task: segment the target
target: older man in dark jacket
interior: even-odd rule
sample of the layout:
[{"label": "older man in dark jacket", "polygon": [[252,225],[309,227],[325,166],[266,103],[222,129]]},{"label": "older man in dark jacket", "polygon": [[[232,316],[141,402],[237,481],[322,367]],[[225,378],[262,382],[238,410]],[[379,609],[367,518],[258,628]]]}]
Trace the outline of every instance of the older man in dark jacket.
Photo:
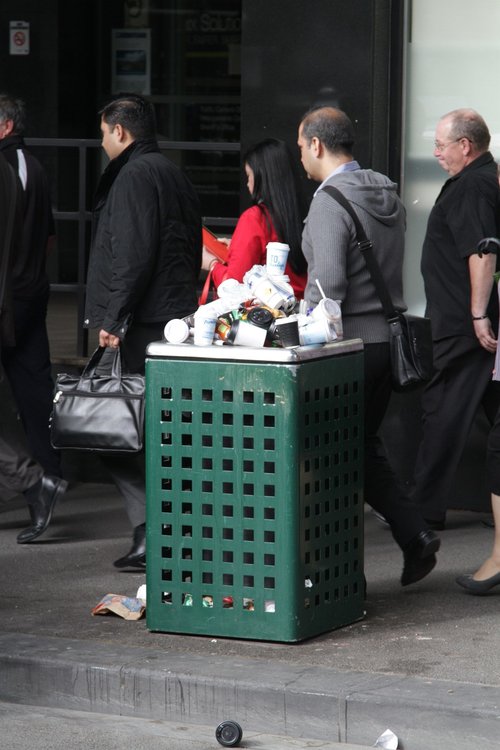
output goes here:
[{"label": "older man in dark jacket", "polygon": [[[102,145],[110,160],[97,189],[93,222],[92,247],[88,272],[85,326],[99,329],[99,345],[114,348],[120,346],[127,369],[132,372],[144,372],[145,351],[148,343],[161,338],[164,326],[168,320],[192,313],[197,307],[196,287],[201,264],[201,222],[199,201],[190,182],[180,169],[161,154],[155,136],[155,119],[152,105],[137,95],[126,95],[113,100],[101,112]],[[143,455],[107,455],[104,461],[124,499],[128,515],[134,529],[133,544],[129,553],[115,562],[116,567],[145,567],[145,491]]]}]

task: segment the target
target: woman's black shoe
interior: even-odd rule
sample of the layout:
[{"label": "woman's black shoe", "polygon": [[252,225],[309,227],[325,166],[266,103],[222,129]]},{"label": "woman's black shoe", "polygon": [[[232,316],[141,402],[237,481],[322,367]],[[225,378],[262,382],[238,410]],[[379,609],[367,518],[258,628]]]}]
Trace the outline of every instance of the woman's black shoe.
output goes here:
[{"label": "woman's black shoe", "polygon": [[118,568],[123,568],[130,567],[139,568],[144,570],[146,566],[146,558],[145,554],[146,550],[145,531],[145,524],[142,524],[134,528],[133,544],[131,549],[128,554],[120,558],[114,562],[114,566]]},{"label": "woman's black shoe", "polygon": [[407,545],[403,551],[404,557],[404,565],[401,580],[403,586],[409,585],[422,579],[431,572],[435,566],[437,561],[435,553],[439,550],[440,544],[440,540],[431,530],[426,531],[422,531]]},{"label": "woman's black shoe", "polygon": [[456,583],[461,586],[473,595],[482,595],[486,594],[494,587],[500,584],[500,573],[497,574],[486,579],[480,580],[474,579],[472,575],[461,575],[456,578]]}]

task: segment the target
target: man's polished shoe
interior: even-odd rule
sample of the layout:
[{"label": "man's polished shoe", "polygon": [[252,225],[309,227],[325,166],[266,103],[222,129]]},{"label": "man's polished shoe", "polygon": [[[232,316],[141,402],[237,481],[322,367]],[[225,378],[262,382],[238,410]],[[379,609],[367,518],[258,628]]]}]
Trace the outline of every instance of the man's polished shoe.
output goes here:
[{"label": "man's polished shoe", "polygon": [[114,562],[114,566],[118,568],[135,567],[133,568],[145,569],[146,565],[146,555],[145,524],[142,524],[134,528],[133,544],[131,549],[128,554],[120,558]]},{"label": "man's polished shoe", "polygon": [[461,575],[456,578],[456,583],[461,586],[473,595],[485,595],[494,587],[500,584],[500,573],[499,573],[486,579],[480,580],[474,579],[472,575]]},{"label": "man's polished shoe", "polygon": [[435,553],[439,550],[440,544],[440,539],[430,530],[421,531],[403,550],[404,560],[404,565],[401,580],[402,586],[410,585],[422,579],[431,572],[435,566],[437,561]]},{"label": "man's polished shoe", "polygon": [[57,501],[66,491],[68,483],[59,477],[44,475],[37,485],[24,494],[29,500],[28,506],[32,523],[32,525],[20,532],[17,538],[17,543],[22,544],[32,542],[42,534],[47,528],[51,520],[55,505]]}]

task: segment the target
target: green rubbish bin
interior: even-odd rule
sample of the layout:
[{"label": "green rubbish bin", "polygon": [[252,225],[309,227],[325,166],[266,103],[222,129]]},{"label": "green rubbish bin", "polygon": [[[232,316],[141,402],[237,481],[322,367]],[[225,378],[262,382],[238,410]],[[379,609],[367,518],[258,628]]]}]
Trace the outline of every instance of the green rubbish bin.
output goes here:
[{"label": "green rubbish bin", "polygon": [[363,535],[363,346],[359,339],[291,349],[219,346],[201,347],[154,342],[148,346],[146,364],[147,565],[147,627],[154,631],[290,642],[298,641],[357,621],[364,616]]}]

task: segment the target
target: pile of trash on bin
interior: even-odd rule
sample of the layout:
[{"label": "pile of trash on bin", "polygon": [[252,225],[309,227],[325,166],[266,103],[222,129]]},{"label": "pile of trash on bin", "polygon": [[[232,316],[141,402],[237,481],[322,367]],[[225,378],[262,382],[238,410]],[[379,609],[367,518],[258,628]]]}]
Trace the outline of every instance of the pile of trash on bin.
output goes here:
[{"label": "pile of trash on bin", "polygon": [[309,309],[305,300],[297,301],[288,277],[284,272],[289,247],[281,243],[267,243],[267,265],[254,265],[245,275],[242,283],[228,277],[217,289],[218,298],[199,307],[194,314],[183,319],[173,319],[166,324],[164,331],[165,339],[171,343],[193,343],[197,346],[225,345],[236,345],[256,347],[271,346],[292,347],[331,342],[342,337],[342,320],[339,302],[325,297],[318,280],[316,282],[323,298],[316,307]]}]

